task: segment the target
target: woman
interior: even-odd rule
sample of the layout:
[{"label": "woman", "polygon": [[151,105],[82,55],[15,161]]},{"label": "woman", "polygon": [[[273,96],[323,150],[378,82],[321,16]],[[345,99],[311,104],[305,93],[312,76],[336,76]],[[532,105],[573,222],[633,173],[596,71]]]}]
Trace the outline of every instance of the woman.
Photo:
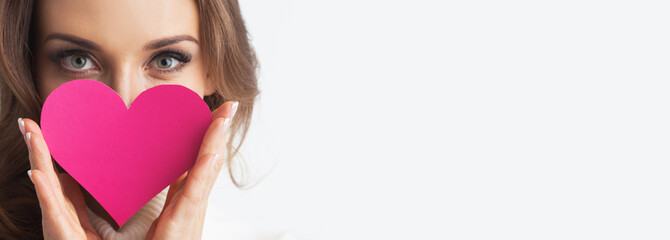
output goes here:
[{"label": "woman", "polygon": [[[222,165],[227,163],[229,172],[232,157],[236,155],[247,131],[255,99],[258,93],[255,71],[257,64],[253,48],[249,44],[245,25],[236,0],[204,0],[136,1],[132,0],[96,1],[74,0],[45,1],[3,0],[0,12],[0,239],[91,239],[119,237],[126,238],[169,239],[199,239],[201,235],[208,195]],[[69,176],[52,163],[48,148],[42,137],[38,122],[42,105],[50,92],[67,81],[83,78],[97,80],[115,90],[128,106],[144,90],[163,84],[181,84],[201,95],[212,111],[213,121],[206,134],[194,167],[162,193],[140,211],[155,213],[125,224],[124,229],[136,224],[131,233],[124,233],[94,199]],[[244,185],[234,178],[233,183],[240,188]],[[157,204],[163,209],[152,210]]]}]

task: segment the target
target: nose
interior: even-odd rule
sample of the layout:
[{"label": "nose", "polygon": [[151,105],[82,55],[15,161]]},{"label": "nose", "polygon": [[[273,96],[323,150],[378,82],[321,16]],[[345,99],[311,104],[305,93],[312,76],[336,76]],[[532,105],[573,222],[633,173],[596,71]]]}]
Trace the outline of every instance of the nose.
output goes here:
[{"label": "nose", "polygon": [[141,92],[145,90],[144,85],[141,80],[141,74],[137,71],[133,71],[130,65],[126,64],[121,67],[115,69],[110,72],[107,81],[105,81],[108,86],[118,93],[125,103],[128,109],[132,103],[135,99]]}]

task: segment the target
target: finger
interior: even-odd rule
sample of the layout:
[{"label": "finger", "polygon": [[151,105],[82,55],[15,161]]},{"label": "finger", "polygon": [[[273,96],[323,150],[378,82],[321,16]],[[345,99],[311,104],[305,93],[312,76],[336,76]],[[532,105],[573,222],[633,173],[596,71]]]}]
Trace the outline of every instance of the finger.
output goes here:
[{"label": "finger", "polygon": [[55,192],[61,194],[56,196],[62,196],[62,191],[54,166],[51,156],[45,141],[44,141],[40,127],[31,119],[24,118],[23,121],[25,125],[26,136],[25,139],[29,149],[29,157],[31,165],[31,169],[36,169],[40,170],[45,174],[49,181],[53,186]]},{"label": "finger", "polygon": [[[237,101],[227,101],[212,112],[212,118],[215,120],[211,125],[210,123],[210,128],[216,124],[220,124],[222,123],[217,123],[218,119],[225,118],[232,118],[236,111],[239,104]],[[186,178],[190,171],[187,171],[170,185],[163,208],[161,212],[161,216],[163,214],[170,204],[179,190],[181,190],[185,184]],[[155,228],[155,224],[153,224],[151,228]],[[208,132],[212,130],[208,128]]]},{"label": "finger", "polygon": [[[145,240],[146,239],[153,239],[154,234],[155,236],[155,230],[156,232],[157,225],[161,216],[159,214],[159,217],[153,221],[148,231],[147,232]],[[162,213],[161,214],[162,216]]]},{"label": "finger", "polygon": [[23,118],[18,118],[18,123],[20,131],[21,132],[24,137],[26,132],[25,129],[25,121],[24,123]]},{"label": "finger", "polygon": [[[42,145],[36,146],[33,141],[36,135],[42,136],[41,129],[33,120],[27,118],[23,118],[22,120],[25,126],[26,136],[24,140],[26,140],[26,143],[29,148],[29,150],[34,151],[36,147],[38,148]],[[51,161],[38,161],[43,159],[41,158],[35,162],[31,162],[31,169],[39,169],[46,173],[50,171],[53,171],[53,167]],[[30,142],[28,138],[30,136],[31,140]],[[37,149],[40,150],[42,149]],[[48,154],[48,149],[47,152]]]},{"label": "finger", "polygon": [[188,174],[184,187],[188,186],[190,181],[192,186],[193,185],[201,186],[206,188],[193,188],[187,194],[191,194],[190,192],[202,192],[207,189],[208,183],[213,184],[212,174],[208,173],[217,172],[220,170],[222,164],[217,164],[215,157],[221,156],[226,142],[226,137],[225,133],[230,124],[239,104],[237,101],[228,101],[223,104],[213,112],[214,121],[210,125],[204,137],[195,165]]},{"label": "finger", "polygon": [[169,205],[175,197],[176,195],[182,187],[186,178],[188,171],[187,171],[170,185],[166,198],[166,200],[160,214],[152,223],[146,235],[146,239],[152,239],[157,227],[157,225],[163,215],[171,206]]},{"label": "finger", "polygon": [[44,225],[45,228],[56,228],[54,229],[50,229],[51,232],[64,232],[68,230],[67,225],[67,216],[64,215],[57,198],[53,188],[44,172],[35,168],[34,170],[29,170],[29,176],[35,187],[41,211]]},{"label": "finger", "polygon": [[239,105],[239,101],[227,101],[220,106],[213,112],[212,113],[212,118],[213,120],[219,118],[230,118],[232,119],[236,112]]},{"label": "finger", "polygon": [[[226,136],[225,132],[229,126],[231,121],[230,118],[217,118],[212,123],[206,133],[196,162],[188,174],[182,190],[183,190],[182,197],[186,198],[190,203],[200,203],[206,201],[213,185],[223,164],[222,157],[224,148],[226,141]],[[229,110],[224,109],[224,112]]]},{"label": "finger", "polygon": [[181,193],[181,197],[188,201],[180,201],[176,204],[188,204],[188,206],[176,206],[177,208],[188,207],[185,209],[191,209],[195,206],[199,206],[207,201],[211,188],[211,182],[214,182],[216,178],[214,171],[216,161],[220,159],[220,155],[217,153],[215,154],[211,154],[203,155],[201,158],[197,160],[192,171],[190,171],[187,177],[182,189],[180,189]]},{"label": "finger", "polygon": [[[169,188],[164,205],[165,206],[168,206],[175,195],[177,191],[183,184],[183,179],[184,181],[186,177],[188,173],[189,172],[185,172],[185,173],[172,183]],[[166,209],[164,206],[162,212],[163,211]]]},{"label": "finger", "polygon": [[80,186],[69,174],[65,173],[60,173],[58,176],[61,182],[62,187],[66,197],[71,203],[75,211],[79,221],[83,229],[87,230],[91,230],[95,231],[90,221],[86,207],[86,205]]}]

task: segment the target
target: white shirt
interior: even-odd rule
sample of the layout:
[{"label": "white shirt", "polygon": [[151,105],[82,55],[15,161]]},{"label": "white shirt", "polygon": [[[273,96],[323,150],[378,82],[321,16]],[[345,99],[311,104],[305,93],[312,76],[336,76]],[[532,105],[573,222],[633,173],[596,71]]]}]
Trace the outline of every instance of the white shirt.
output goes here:
[{"label": "white shirt", "polygon": [[117,231],[111,226],[109,222],[98,216],[87,207],[90,221],[94,228],[103,240],[144,240],[151,225],[161,212],[166,199],[167,194],[169,187],[167,187],[153,198],[137,212]]},{"label": "white shirt", "polygon": [[[113,228],[109,222],[98,216],[87,207],[90,221],[96,231],[103,240],[144,240],[149,229],[154,220],[159,216],[164,205],[169,187],[169,186],[153,198],[129,219],[118,231]],[[217,229],[216,239],[247,240],[294,240],[295,238],[289,233],[282,233],[268,232],[248,229],[245,225],[240,225],[233,223],[229,223],[226,227]],[[203,232],[203,239],[207,238],[206,232]]]}]

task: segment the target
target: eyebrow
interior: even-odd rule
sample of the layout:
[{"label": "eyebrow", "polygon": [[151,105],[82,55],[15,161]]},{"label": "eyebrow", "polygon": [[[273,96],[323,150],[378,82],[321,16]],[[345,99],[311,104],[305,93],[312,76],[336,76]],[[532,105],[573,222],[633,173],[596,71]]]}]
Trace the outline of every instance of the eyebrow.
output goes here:
[{"label": "eyebrow", "polygon": [[45,39],[44,42],[45,44],[48,40],[55,39],[59,39],[71,42],[77,45],[97,51],[101,50],[100,46],[93,42],[73,35],[64,34],[60,33],[49,34]]},{"label": "eyebrow", "polygon": [[146,45],[145,44],[144,50],[151,50],[156,49],[173,44],[174,44],[181,41],[191,41],[199,45],[199,41],[196,39],[189,35],[178,35],[176,36],[168,37],[152,41]]},{"label": "eyebrow", "polygon": [[[44,41],[45,42],[52,39],[61,39],[92,50],[99,51],[101,50],[101,47],[97,44],[91,41],[72,35],[60,33],[54,33],[47,36]],[[177,35],[160,39],[154,40],[145,45],[143,49],[146,50],[151,50],[156,49],[176,43],[182,41],[191,41],[197,44],[199,44],[198,40],[189,35]]]}]

